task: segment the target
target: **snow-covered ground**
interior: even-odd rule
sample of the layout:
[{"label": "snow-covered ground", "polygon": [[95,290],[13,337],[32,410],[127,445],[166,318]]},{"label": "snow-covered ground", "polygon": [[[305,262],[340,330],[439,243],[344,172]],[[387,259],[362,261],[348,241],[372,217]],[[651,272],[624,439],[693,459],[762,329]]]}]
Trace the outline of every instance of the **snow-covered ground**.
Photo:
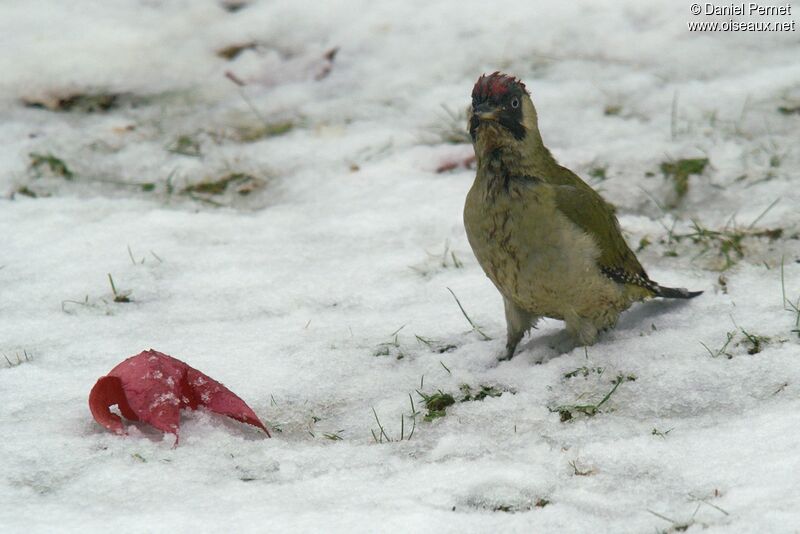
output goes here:
[{"label": "snow-covered ground", "polygon": [[[214,1],[68,1],[0,2],[0,532],[514,532],[798,532],[800,526],[800,338],[793,306],[800,297],[800,150],[800,33],[689,33],[690,10],[690,2],[622,0],[484,2],[254,1],[237,10]],[[463,111],[477,75],[499,69],[520,76],[532,92],[545,141],[560,161],[586,178],[617,206],[622,226],[653,280],[706,292],[690,302],[652,301],[636,306],[595,346],[560,355],[550,348],[563,324],[544,320],[512,361],[496,364],[506,334],[500,298],[470,253],[460,214],[474,171],[459,165],[473,153],[464,140]],[[132,426],[128,438],[110,434],[92,420],[86,401],[93,383],[123,359],[151,347],[179,358],[231,387],[274,429],[272,440],[253,429],[203,412],[184,414],[180,446],[143,426]],[[688,176],[688,193],[679,199],[670,170],[708,160],[702,173]],[[427,422],[424,395],[453,395],[444,415]],[[472,330],[447,288],[453,291],[488,340]],[[622,380],[592,418],[574,407],[599,403]],[[114,302],[109,273],[119,294],[130,290],[130,302]]]}]

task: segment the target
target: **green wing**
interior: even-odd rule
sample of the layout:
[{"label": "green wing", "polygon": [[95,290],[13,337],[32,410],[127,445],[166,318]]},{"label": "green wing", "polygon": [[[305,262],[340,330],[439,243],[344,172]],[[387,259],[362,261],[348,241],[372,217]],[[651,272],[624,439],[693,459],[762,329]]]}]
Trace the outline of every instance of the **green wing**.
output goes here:
[{"label": "green wing", "polygon": [[555,195],[556,204],[559,211],[593,238],[600,249],[599,266],[607,275],[620,282],[642,285],[650,280],[633,252],[629,248],[622,234],[612,206],[590,187],[582,182],[569,185],[552,185]]}]

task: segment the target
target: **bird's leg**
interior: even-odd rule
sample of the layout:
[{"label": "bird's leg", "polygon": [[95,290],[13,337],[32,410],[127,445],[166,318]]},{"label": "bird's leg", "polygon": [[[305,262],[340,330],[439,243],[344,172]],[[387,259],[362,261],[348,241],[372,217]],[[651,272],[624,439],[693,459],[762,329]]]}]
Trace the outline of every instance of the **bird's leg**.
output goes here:
[{"label": "bird's leg", "polygon": [[498,358],[501,360],[509,360],[513,357],[516,347],[524,335],[536,322],[539,318],[534,315],[521,308],[504,296],[504,305],[507,324],[507,342],[505,352]]}]

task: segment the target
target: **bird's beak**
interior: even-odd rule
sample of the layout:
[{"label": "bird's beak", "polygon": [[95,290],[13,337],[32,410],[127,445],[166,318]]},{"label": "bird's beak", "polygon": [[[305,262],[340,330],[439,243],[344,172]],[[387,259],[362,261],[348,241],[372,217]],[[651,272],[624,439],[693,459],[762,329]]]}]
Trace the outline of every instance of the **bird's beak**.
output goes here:
[{"label": "bird's beak", "polygon": [[487,102],[483,102],[474,108],[473,112],[481,121],[488,120],[497,120],[496,108]]}]

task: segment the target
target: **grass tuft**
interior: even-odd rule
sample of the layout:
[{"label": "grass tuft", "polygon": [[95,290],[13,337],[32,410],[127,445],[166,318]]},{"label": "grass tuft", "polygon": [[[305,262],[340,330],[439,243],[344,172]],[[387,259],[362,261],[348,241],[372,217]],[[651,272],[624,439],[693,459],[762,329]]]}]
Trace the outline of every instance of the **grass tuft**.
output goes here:
[{"label": "grass tuft", "polygon": [[202,157],[201,143],[196,138],[190,135],[184,134],[178,136],[173,142],[166,146],[166,150],[171,153],[192,157]]},{"label": "grass tuft", "polygon": [[503,393],[509,392],[513,394],[512,391],[502,389],[489,385],[479,385],[477,391],[473,392],[472,387],[467,384],[461,384],[460,389],[463,395],[460,402],[481,401],[488,397],[499,397],[503,395]]},{"label": "grass tuft", "polygon": [[791,332],[797,334],[798,338],[800,338],[800,295],[795,303],[786,297],[784,269],[784,262],[782,258],[781,265],[781,279],[782,299],[783,309],[788,312],[794,315],[794,326]]},{"label": "grass tuft", "polygon": [[417,390],[417,394],[423,399],[424,406],[428,411],[424,418],[425,421],[429,422],[446,415],[446,409],[456,402],[454,397],[450,394],[439,390],[435,393],[428,395]]},{"label": "grass tuft", "polygon": [[451,294],[455,300],[459,308],[466,319],[472,328],[472,332],[473,331],[480,335],[483,339],[487,341],[493,339],[485,334],[476,323],[474,323],[465,310],[457,297],[453,291],[448,287],[447,289]]},{"label": "grass tuft", "polygon": [[390,341],[379,343],[374,351],[373,356],[387,356],[394,355],[397,360],[401,360],[406,356],[399,341],[399,332],[407,325],[403,325],[389,335]]},{"label": "grass tuft", "polygon": [[600,413],[600,409],[611,397],[622,383],[636,380],[635,375],[626,375],[620,374],[614,379],[612,388],[597,404],[563,405],[555,408],[551,408],[550,411],[559,413],[561,422],[565,422],[573,419],[576,415],[581,414],[592,417]]},{"label": "grass tuft", "polygon": [[415,334],[415,337],[419,343],[424,345],[428,347],[432,352],[440,354],[451,352],[457,348],[456,344],[447,343]]},{"label": "grass tuft", "polygon": [[440,270],[451,269],[461,269],[464,265],[457,255],[455,251],[450,248],[449,240],[445,240],[444,248],[441,253],[431,253],[426,250],[427,259],[423,264],[408,267],[424,278],[428,278]]},{"label": "grass tuft", "polygon": [[603,181],[607,179],[607,167],[604,166],[592,167],[588,172],[588,175],[594,179],[599,182]]},{"label": "grass tuft", "polygon": [[198,194],[212,196],[224,194],[230,186],[234,186],[237,194],[244,196],[248,195],[264,186],[264,181],[248,173],[240,172],[232,172],[215,179],[207,179],[197,183],[185,187],[181,192],[189,196]]},{"label": "grass tuft", "polygon": [[28,186],[24,185],[17,188],[12,194],[11,198],[13,199],[15,195],[20,195],[25,196],[31,198],[38,198],[39,194],[28,187]]},{"label": "grass tuft", "polygon": [[[732,216],[724,227],[718,230],[713,230],[704,226],[697,220],[692,220],[692,231],[685,233],[675,233],[674,229],[669,229],[666,244],[679,243],[684,240],[688,240],[693,244],[698,245],[702,249],[694,256],[697,258],[712,252],[719,261],[713,268],[719,271],[727,271],[747,256],[746,240],[755,239],[766,239],[772,242],[783,237],[784,232],[782,228],[763,229],[755,228],[756,224],[778,203],[780,199],[776,199],[747,226],[739,226]],[[671,250],[665,255],[677,256],[677,252]]]},{"label": "grass tuft", "polygon": [[709,346],[702,342],[699,343],[708,351],[712,358],[716,358],[723,355],[730,359],[734,356],[728,352],[727,353],[727,348],[733,340],[735,336],[735,331],[726,332],[726,340],[719,349],[713,350],[708,347]]},{"label": "grass tuft", "polygon": [[527,499],[523,502],[511,503],[498,502],[492,503],[485,503],[475,504],[476,507],[486,509],[493,512],[512,513],[510,514],[530,511],[535,508],[543,508],[551,503],[549,499],[541,497],[534,499]]},{"label": "grass tuft", "polygon": [[22,102],[26,107],[45,109],[58,112],[72,112],[93,113],[106,112],[119,106],[121,98],[126,95],[122,93],[103,91],[95,92],[78,92],[59,95],[50,95],[42,97],[35,97],[23,98]]},{"label": "grass tuft", "polygon": [[741,333],[741,338],[732,346],[743,346],[746,350],[747,354],[752,355],[759,354],[770,341],[769,337],[753,334],[736,324],[736,321],[731,317],[736,328],[735,330],[726,332],[726,340],[720,348],[712,351],[705,343],[700,342],[713,359],[723,355],[728,359],[732,359],[734,355],[729,350],[730,345],[737,337],[737,333]]},{"label": "grass tuft", "polygon": [[[416,421],[419,413],[416,409],[412,396],[409,393],[409,399],[411,410],[411,415],[401,414],[400,429],[400,434],[399,439],[392,439],[387,433],[374,407],[372,409],[373,415],[378,426],[378,431],[371,429],[371,434],[375,443],[390,443],[396,441],[408,441],[412,438],[416,428]],[[412,421],[412,425],[407,437],[405,433],[405,419],[409,417]]]},{"label": "grass tuft", "polygon": [[[482,384],[476,387],[471,386],[467,384],[462,384],[459,388],[461,394],[458,399],[453,394],[444,392],[440,389],[431,394],[424,393],[420,390],[423,385],[421,381],[420,388],[415,392],[422,398],[424,406],[427,410],[424,420],[428,422],[432,421],[441,417],[445,417],[447,408],[459,402],[483,401],[488,397],[499,397],[505,393],[515,394],[515,391],[490,385],[486,385]],[[445,370],[450,371],[442,364]]]},{"label": "grass tuft", "polygon": [[67,180],[72,180],[75,175],[63,160],[49,153],[47,154],[32,152],[28,154],[30,159],[29,168],[38,177],[42,176],[42,171],[46,170],[53,175],[62,177]]},{"label": "grass tuft", "polygon": [[655,427],[651,430],[651,435],[658,436],[662,438],[662,439],[666,439],[666,436],[675,428],[671,428],[665,431],[661,431]]},{"label": "grass tuft", "polygon": [[708,158],[690,158],[673,161],[666,161],[661,163],[660,169],[665,178],[673,181],[676,194],[679,202],[685,197],[689,189],[689,177],[692,175],[699,175],[703,173],[709,162]]},{"label": "grass tuft", "polygon": [[33,361],[33,356],[26,351],[24,348],[22,354],[15,352],[12,358],[8,358],[10,357],[4,353],[2,354],[8,368],[16,367],[24,363],[28,363]]},{"label": "grass tuft", "polygon": [[112,275],[109,273],[107,274],[112,291],[113,297],[113,301],[119,303],[130,303],[131,301],[130,296],[131,292],[130,290],[122,291],[117,291]]},{"label": "grass tuft", "polygon": [[759,353],[763,350],[763,346],[771,340],[768,337],[756,335],[747,332],[744,328],[740,327],[740,330],[745,337],[744,343],[748,344],[747,351],[748,355],[754,355]]}]

